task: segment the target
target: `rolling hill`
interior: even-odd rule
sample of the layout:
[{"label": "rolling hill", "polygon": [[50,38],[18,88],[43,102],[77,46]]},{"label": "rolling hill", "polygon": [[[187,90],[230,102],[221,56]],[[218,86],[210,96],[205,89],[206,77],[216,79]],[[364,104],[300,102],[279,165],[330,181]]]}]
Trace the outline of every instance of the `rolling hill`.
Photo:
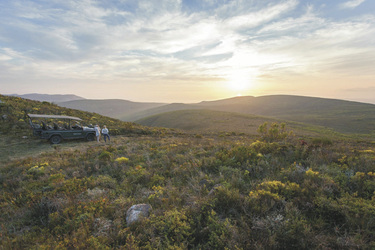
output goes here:
[{"label": "rolling hill", "polygon": [[140,120],[142,116],[149,116],[165,112],[189,109],[205,109],[246,114],[250,114],[304,123],[313,125],[322,126],[333,129],[341,133],[373,134],[375,130],[375,105],[341,100],[321,98],[283,95],[273,95],[275,96],[247,97],[238,97],[215,101],[203,102],[196,104],[171,104],[138,113],[137,116]]},{"label": "rolling hill", "polygon": [[167,112],[147,117],[136,121],[136,123],[146,126],[173,128],[180,129],[191,132],[208,134],[207,133],[233,132],[238,133],[243,133],[256,136],[258,127],[265,122],[272,123],[286,123],[288,129],[293,131],[296,135],[303,136],[330,136],[336,133],[330,129],[329,129],[315,125],[310,125],[297,122],[279,120],[274,118],[230,112],[210,110],[182,110]]},{"label": "rolling hill", "polygon": [[85,98],[76,95],[70,94],[53,94],[55,95],[45,94],[32,93],[30,94],[26,94],[20,95],[14,94],[10,96],[14,96],[32,100],[39,101],[44,102],[42,101],[50,102],[54,103],[71,101],[78,100],[84,100]]},{"label": "rolling hill", "polygon": [[160,103],[149,103],[133,102],[125,100],[118,99],[114,99],[98,100],[84,99],[86,100],[78,100],[63,102],[58,103],[59,106],[91,112],[93,112],[125,121],[132,121],[126,118],[129,116],[136,116],[139,112],[161,106],[166,104]]},{"label": "rolling hill", "polygon": [[168,104],[161,106],[141,111],[141,112],[136,113],[127,115],[126,118],[130,121],[135,121],[151,116],[168,112],[181,110],[200,109],[204,109],[201,107],[193,104],[173,103],[172,104]]},{"label": "rolling hill", "polygon": [[240,97],[212,102],[203,102],[198,105],[210,109],[251,114],[266,116],[311,124],[332,128],[343,133],[360,133],[365,134],[375,132],[375,105],[341,100],[321,98],[283,95],[277,95],[273,96],[249,97]]},{"label": "rolling hill", "polygon": [[[285,120],[298,122],[330,128],[341,133],[356,134],[366,134],[371,135],[375,133],[375,105],[363,103],[333,99],[300,96],[284,95],[271,95],[256,97],[248,96],[231,98],[213,101],[205,101],[198,103],[191,104],[175,103],[170,104],[160,103],[153,103],[133,102],[125,100],[117,99],[97,100],[83,99],[58,102],[59,106],[86,111],[93,112],[125,121],[137,121],[147,117],[173,111],[184,110],[194,110],[194,109],[223,111],[232,113],[249,114]],[[39,99],[43,97],[49,95],[40,95]],[[159,121],[163,118],[159,117]],[[31,94],[35,97],[36,94]]]}]

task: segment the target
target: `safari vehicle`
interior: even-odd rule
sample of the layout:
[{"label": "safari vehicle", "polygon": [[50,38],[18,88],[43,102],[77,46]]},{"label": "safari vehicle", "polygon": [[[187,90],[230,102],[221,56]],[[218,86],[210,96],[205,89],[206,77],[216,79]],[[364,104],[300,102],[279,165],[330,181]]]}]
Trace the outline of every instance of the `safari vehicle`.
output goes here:
[{"label": "safari vehicle", "polygon": [[95,131],[93,127],[89,127],[83,126],[79,123],[83,120],[77,117],[60,115],[50,115],[32,114],[28,114],[29,122],[33,130],[33,135],[38,137],[42,139],[47,139],[53,144],[58,144],[64,139],[86,139],[87,141],[91,141],[95,140]]}]

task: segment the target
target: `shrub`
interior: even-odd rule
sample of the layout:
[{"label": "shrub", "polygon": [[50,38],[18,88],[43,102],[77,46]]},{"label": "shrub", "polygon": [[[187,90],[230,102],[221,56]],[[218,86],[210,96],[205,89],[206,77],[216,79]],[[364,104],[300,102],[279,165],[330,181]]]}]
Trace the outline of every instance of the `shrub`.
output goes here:
[{"label": "shrub", "polygon": [[193,231],[191,238],[193,240],[191,245],[196,247],[198,249],[234,249],[238,248],[236,244],[235,236],[237,232],[233,225],[232,225],[228,219],[220,219],[220,218],[211,205],[209,200],[204,200],[190,212],[190,221],[192,221],[192,227]]},{"label": "shrub", "polygon": [[276,236],[276,247],[279,249],[311,249],[317,247],[318,243],[313,241],[313,231],[310,225],[310,223],[297,208],[293,207],[287,208],[286,211],[286,215],[280,226],[275,230]]},{"label": "shrub", "polygon": [[311,142],[313,146],[328,146],[333,144],[332,140],[326,137],[321,137],[323,138],[313,138]]},{"label": "shrub", "polygon": [[232,165],[237,166],[235,165],[240,166],[246,163],[255,162],[257,159],[257,153],[252,149],[254,148],[243,146],[238,146],[234,147],[229,150],[223,150],[217,153],[216,157],[221,160],[224,165],[230,166]]},{"label": "shrub", "polygon": [[238,218],[243,211],[244,203],[244,199],[240,194],[238,189],[232,188],[230,189],[223,186],[218,186],[220,187],[216,188],[214,194],[215,194],[214,199],[214,203],[213,201],[215,211],[221,215],[221,216],[231,218],[233,217]]},{"label": "shrub", "polygon": [[294,133],[290,132],[288,133],[285,128],[287,124],[283,123],[280,124],[276,123],[272,123],[270,127],[268,129],[268,122],[265,122],[258,127],[257,131],[260,135],[262,140],[269,142],[280,141],[286,139],[288,135],[292,135]]},{"label": "shrub", "polygon": [[111,177],[107,175],[100,175],[94,179],[93,182],[94,186],[96,186],[106,188],[115,189],[117,185],[117,181]]},{"label": "shrub", "polygon": [[104,161],[110,161],[112,159],[113,155],[113,154],[107,151],[102,151],[100,155],[99,156],[99,160]]},{"label": "shrub", "polygon": [[273,208],[280,202],[282,198],[276,193],[272,193],[272,192],[260,189],[261,190],[251,191],[249,194],[249,206],[254,213],[259,214],[264,214],[271,210]]},{"label": "shrub", "polygon": [[262,141],[256,140],[258,141],[253,142],[250,146],[258,153],[264,154],[268,154],[277,152],[278,148],[279,148],[279,144],[274,142],[270,143]]},{"label": "shrub", "polygon": [[120,164],[123,164],[128,162],[130,160],[128,158],[124,157],[119,157],[115,159],[115,163],[116,162]]},{"label": "shrub", "polygon": [[191,230],[191,226],[189,223],[189,219],[186,214],[186,211],[183,210],[179,211],[176,209],[168,211],[159,216],[152,214],[148,220],[144,220],[143,224],[138,227],[137,231],[139,234],[142,229],[144,235],[142,237],[155,239],[152,241],[145,241],[140,243],[141,247],[155,249],[178,249],[187,248],[191,239],[192,232]]}]

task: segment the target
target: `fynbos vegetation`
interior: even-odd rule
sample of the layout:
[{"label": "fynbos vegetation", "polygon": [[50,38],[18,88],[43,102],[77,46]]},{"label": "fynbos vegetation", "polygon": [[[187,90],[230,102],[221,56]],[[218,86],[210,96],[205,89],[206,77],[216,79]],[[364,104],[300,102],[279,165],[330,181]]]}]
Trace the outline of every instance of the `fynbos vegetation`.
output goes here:
[{"label": "fynbos vegetation", "polygon": [[[375,156],[374,145],[369,142],[358,143],[324,138],[306,138],[303,145],[281,124],[273,124],[267,131],[264,124],[259,127],[258,140],[245,134],[205,135],[178,134],[156,129],[148,134],[137,134],[133,131],[125,135],[114,136],[110,144],[90,142],[71,149],[56,148],[54,152],[7,161],[0,169],[0,244],[3,249],[66,249],[70,248],[93,249],[121,248],[126,249],[237,249],[370,249],[375,247]],[[150,204],[152,208],[149,216],[128,226],[126,220],[127,210],[134,204]]]}]

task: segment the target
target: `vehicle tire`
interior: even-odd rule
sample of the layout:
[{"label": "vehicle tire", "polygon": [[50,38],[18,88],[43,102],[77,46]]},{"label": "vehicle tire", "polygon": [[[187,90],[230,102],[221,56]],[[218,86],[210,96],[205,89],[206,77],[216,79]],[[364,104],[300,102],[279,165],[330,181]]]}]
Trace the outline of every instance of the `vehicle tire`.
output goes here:
[{"label": "vehicle tire", "polygon": [[61,136],[58,135],[54,135],[50,138],[50,142],[53,144],[59,144],[62,140]]},{"label": "vehicle tire", "polygon": [[89,141],[94,141],[96,136],[93,134],[89,134],[86,136],[86,140]]}]

